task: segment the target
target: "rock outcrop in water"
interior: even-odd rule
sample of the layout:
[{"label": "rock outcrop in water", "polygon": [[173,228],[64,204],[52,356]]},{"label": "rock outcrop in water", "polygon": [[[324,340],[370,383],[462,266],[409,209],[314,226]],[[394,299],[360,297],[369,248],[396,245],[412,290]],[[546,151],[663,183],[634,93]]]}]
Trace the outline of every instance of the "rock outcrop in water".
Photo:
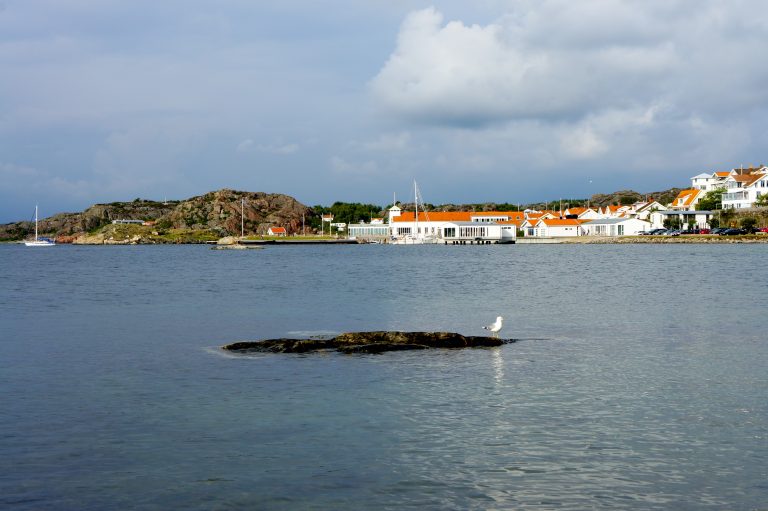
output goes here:
[{"label": "rock outcrop in water", "polygon": [[222,346],[224,350],[237,353],[301,353],[332,350],[347,353],[379,353],[387,351],[446,348],[492,347],[514,342],[514,340],[479,336],[465,336],[457,333],[445,332],[413,332],[374,331],[370,332],[356,332],[344,333],[332,338],[324,339],[292,339],[284,338],[255,341],[244,341]]}]

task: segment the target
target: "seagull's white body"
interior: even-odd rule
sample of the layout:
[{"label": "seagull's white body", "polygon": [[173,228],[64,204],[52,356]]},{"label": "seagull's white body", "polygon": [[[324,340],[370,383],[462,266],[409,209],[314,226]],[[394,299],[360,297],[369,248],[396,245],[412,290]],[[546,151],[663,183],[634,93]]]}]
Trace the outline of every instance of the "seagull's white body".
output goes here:
[{"label": "seagull's white body", "polygon": [[503,319],[503,317],[499,316],[496,319],[495,323],[492,324],[487,326],[483,326],[483,328],[490,331],[495,336],[497,336],[498,332],[502,329]]}]

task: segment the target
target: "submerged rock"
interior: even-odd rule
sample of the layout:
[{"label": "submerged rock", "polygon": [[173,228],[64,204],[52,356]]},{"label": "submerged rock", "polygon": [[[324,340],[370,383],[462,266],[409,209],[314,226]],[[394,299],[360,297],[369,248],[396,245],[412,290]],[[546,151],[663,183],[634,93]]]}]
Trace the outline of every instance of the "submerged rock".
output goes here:
[{"label": "submerged rock", "polygon": [[221,348],[230,352],[244,353],[261,352],[280,353],[302,353],[326,350],[331,350],[347,353],[379,353],[388,351],[445,348],[492,347],[514,342],[514,340],[479,336],[467,336],[450,332],[415,332],[373,331],[371,332],[356,332],[344,333],[332,338],[324,339],[291,339],[285,338],[256,341],[244,341],[226,345]]}]

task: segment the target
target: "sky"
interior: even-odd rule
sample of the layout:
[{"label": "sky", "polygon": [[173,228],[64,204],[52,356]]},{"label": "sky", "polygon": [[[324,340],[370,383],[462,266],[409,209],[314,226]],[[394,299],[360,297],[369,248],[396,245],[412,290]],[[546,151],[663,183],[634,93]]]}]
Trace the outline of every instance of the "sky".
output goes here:
[{"label": "sky", "polygon": [[648,192],[689,185],[692,175],[768,161],[768,11],[761,0],[494,0],[417,2],[408,0],[326,1],[183,0],[0,0],[0,223],[29,219],[39,203],[42,217],[110,201],[182,199],[223,188],[288,194],[309,205],[346,201],[382,204],[411,199],[414,179],[427,203],[529,202],[583,197],[625,189]]}]

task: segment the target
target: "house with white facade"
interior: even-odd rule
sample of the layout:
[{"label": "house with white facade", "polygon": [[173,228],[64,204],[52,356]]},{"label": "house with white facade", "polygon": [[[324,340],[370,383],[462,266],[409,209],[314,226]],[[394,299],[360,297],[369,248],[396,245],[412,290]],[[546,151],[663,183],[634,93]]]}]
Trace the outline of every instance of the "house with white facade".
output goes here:
[{"label": "house with white facade", "polygon": [[675,210],[689,211],[694,210],[696,205],[706,193],[700,189],[691,188],[680,191],[677,196],[670,205],[670,209]]},{"label": "house with white facade", "polygon": [[632,208],[628,205],[608,205],[598,209],[599,218],[617,218],[625,216],[627,212]]},{"label": "house with white facade", "polygon": [[678,219],[678,224],[684,228],[697,229],[702,229],[710,227],[709,221],[713,214],[713,211],[697,210],[668,210],[664,211],[656,211],[652,213],[649,218],[652,229],[660,228],[664,228],[665,220],[672,218]]},{"label": "house with white facade", "polygon": [[725,191],[722,196],[722,209],[741,209],[754,207],[755,203],[759,197],[768,193],[768,167],[763,166],[759,168],[739,169],[735,169],[724,181]]},{"label": "house with white facade", "polygon": [[588,220],[600,218],[600,214],[595,210],[591,208],[579,207],[572,207],[564,210],[563,214],[564,218],[575,218],[583,220]]},{"label": "house with white facade", "polygon": [[646,201],[634,203],[627,212],[626,216],[632,218],[636,218],[647,221],[651,212],[662,210],[667,210],[668,208],[657,201],[652,199]]},{"label": "house with white facade", "polygon": [[730,175],[732,171],[725,172],[702,173],[691,178],[691,188],[708,192],[724,186],[725,179]]},{"label": "house with white facade", "polygon": [[580,227],[585,221],[576,219],[547,218],[543,217],[535,220],[529,220],[524,223],[524,235],[527,237],[542,237],[546,238],[557,237],[574,237],[584,235]]},{"label": "house with white facade", "polygon": [[651,223],[642,219],[627,217],[629,218],[612,218],[598,219],[585,222],[581,227],[585,235],[596,236],[627,236],[636,235],[651,230]]}]

